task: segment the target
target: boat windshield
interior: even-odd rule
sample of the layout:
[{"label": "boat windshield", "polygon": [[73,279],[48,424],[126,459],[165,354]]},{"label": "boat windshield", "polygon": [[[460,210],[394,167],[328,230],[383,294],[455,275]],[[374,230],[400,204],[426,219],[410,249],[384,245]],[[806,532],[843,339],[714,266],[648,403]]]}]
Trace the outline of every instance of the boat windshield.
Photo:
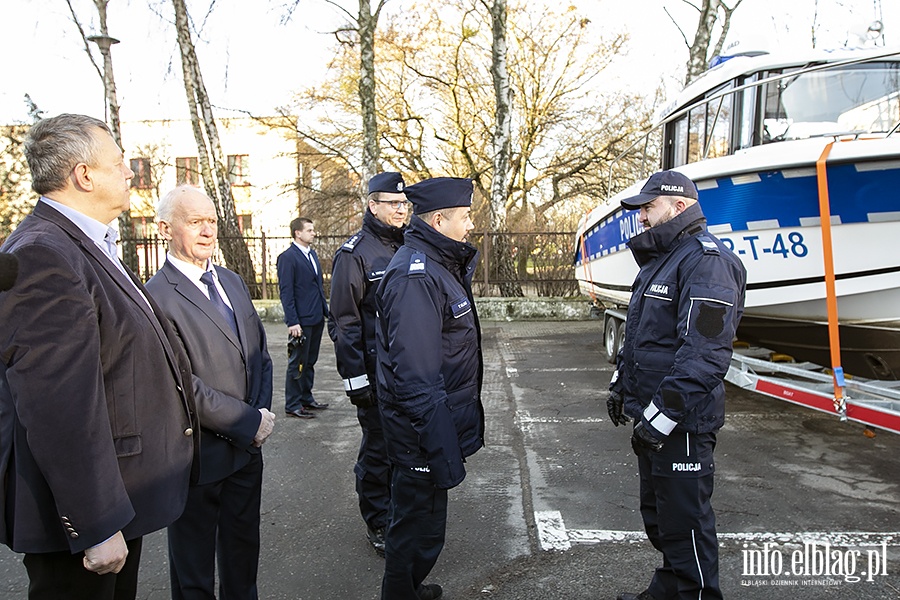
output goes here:
[{"label": "boat windshield", "polygon": [[[876,62],[798,74],[794,77],[784,78],[764,85],[763,96],[764,104],[762,142],[766,143],[838,134],[887,133],[900,122],[900,62]],[[766,73],[766,76],[777,75],[782,71]]]}]

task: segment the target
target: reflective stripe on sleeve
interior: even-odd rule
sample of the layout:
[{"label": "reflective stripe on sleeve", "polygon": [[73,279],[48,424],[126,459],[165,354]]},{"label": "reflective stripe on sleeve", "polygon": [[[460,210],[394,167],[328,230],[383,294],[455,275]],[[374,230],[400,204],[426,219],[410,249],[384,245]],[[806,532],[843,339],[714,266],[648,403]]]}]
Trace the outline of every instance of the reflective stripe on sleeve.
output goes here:
[{"label": "reflective stripe on sleeve", "polygon": [[669,418],[663,413],[651,402],[651,404],[647,406],[643,413],[643,417],[658,431],[664,435],[668,436],[678,423]]},{"label": "reflective stripe on sleeve", "polygon": [[346,392],[357,390],[368,386],[369,382],[367,374],[364,374],[359,376],[343,380],[344,388]]}]

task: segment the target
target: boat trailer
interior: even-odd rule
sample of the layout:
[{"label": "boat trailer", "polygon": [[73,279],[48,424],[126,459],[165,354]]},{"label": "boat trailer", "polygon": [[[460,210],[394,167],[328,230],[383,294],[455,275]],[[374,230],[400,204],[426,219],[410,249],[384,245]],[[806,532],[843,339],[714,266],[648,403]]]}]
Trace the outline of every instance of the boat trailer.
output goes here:
[{"label": "boat trailer", "polygon": [[726,380],[742,388],[837,416],[843,421],[851,421],[900,434],[900,381],[872,380],[847,376],[842,381],[843,394],[837,397],[834,390],[835,375],[832,371],[814,363],[779,362],[780,356],[765,348],[745,347],[736,344]]},{"label": "boat trailer", "polygon": [[900,434],[900,381],[858,379],[844,374],[841,364],[837,295],[835,289],[835,276],[831,230],[831,216],[827,175],[827,161],[834,143],[866,143],[856,138],[844,139],[839,137],[826,145],[816,164],[822,238],[831,363],[830,369],[811,363],[787,363],[776,360],[780,356],[765,349],[744,348],[736,343],[726,380],[738,386],[799,405],[839,416],[842,421],[854,421]]}]

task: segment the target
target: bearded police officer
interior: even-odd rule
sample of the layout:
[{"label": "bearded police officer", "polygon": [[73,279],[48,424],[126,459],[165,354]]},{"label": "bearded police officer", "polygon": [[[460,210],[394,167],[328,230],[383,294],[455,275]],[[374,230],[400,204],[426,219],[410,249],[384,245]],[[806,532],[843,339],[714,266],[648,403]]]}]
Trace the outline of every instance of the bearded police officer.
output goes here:
[{"label": "bearded police officer", "polygon": [[385,172],[372,177],[368,185],[369,193],[361,230],[348,239],[335,253],[332,268],[329,334],[334,343],[338,373],[342,376],[345,391],[357,409],[357,417],[362,430],[362,438],[354,471],[361,515],[367,526],[368,539],[378,553],[384,554],[384,532],[387,525],[390,496],[390,469],[375,392],[376,381],[375,374],[375,291],[392,257],[403,242],[403,233],[408,214],[408,201],[403,192],[405,184],[399,172]]},{"label": "bearded police officer", "polygon": [[386,534],[386,557],[381,600],[432,600],[443,595],[439,584],[422,584],[436,562],[444,542],[447,511],[447,490],[460,484],[466,475],[464,461],[484,445],[484,412],[480,397],[483,374],[480,328],[471,291],[471,281],[477,259],[476,249],[465,241],[473,226],[470,215],[473,187],[470,179],[434,178],[407,187],[406,192],[415,212],[405,233],[405,242],[391,261],[376,292],[377,322],[377,393],[392,470],[390,522]]},{"label": "bearded police officer", "polygon": [[640,269],[632,287],[623,348],[619,353],[607,404],[610,418],[617,427],[633,420],[632,447],[639,460],[641,514],[649,540],[663,555],[663,565],[657,568],[647,590],[638,594],[622,593],[619,600],[722,599],[718,575],[718,549],[712,505],[715,435],[724,422],[724,379],[732,354],[732,343],[744,306],[746,272],[740,260],[707,230],[696,187],[689,178],[675,171],[662,171],[651,176],[638,195],[622,201],[624,209],[639,210],[644,231],[627,242]]}]

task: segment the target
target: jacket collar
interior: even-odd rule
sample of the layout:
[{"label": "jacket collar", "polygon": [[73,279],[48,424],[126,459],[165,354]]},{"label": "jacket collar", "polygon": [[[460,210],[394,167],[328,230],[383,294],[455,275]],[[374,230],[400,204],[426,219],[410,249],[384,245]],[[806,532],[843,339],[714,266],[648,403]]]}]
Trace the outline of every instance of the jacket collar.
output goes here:
[{"label": "jacket collar", "polygon": [[407,226],[397,227],[386,224],[377,219],[373,213],[367,207],[363,219],[363,230],[371,233],[384,241],[402,244],[404,240],[403,234]]},{"label": "jacket collar", "polygon": [[[167,258],[160,272],[174,289],[178,293],[210,318],[236,348],[241,349],[240,342],[234,331],[224,318],[212,305],[208,297],[198,286],[191,276],[180,269],[172,260],[171,256],[167,254]],[[225,279],[219,276],[216,265],[210,264],[211,270],[216,273],[215,277],[228,297],[236,317],[235,323],[239,331],[242,331],[241,319],[237,317],[237,311],[235,304],[236,293]]]},{"label": "jacket collar", "polygon": [[627,242],[627,246],[631,249],[637,263],[642,266],[651,260],[672,250],[684,235],[693,235],[705,229],[706,219],[698,202],[669,221],[658,226],[647,229]]}]

